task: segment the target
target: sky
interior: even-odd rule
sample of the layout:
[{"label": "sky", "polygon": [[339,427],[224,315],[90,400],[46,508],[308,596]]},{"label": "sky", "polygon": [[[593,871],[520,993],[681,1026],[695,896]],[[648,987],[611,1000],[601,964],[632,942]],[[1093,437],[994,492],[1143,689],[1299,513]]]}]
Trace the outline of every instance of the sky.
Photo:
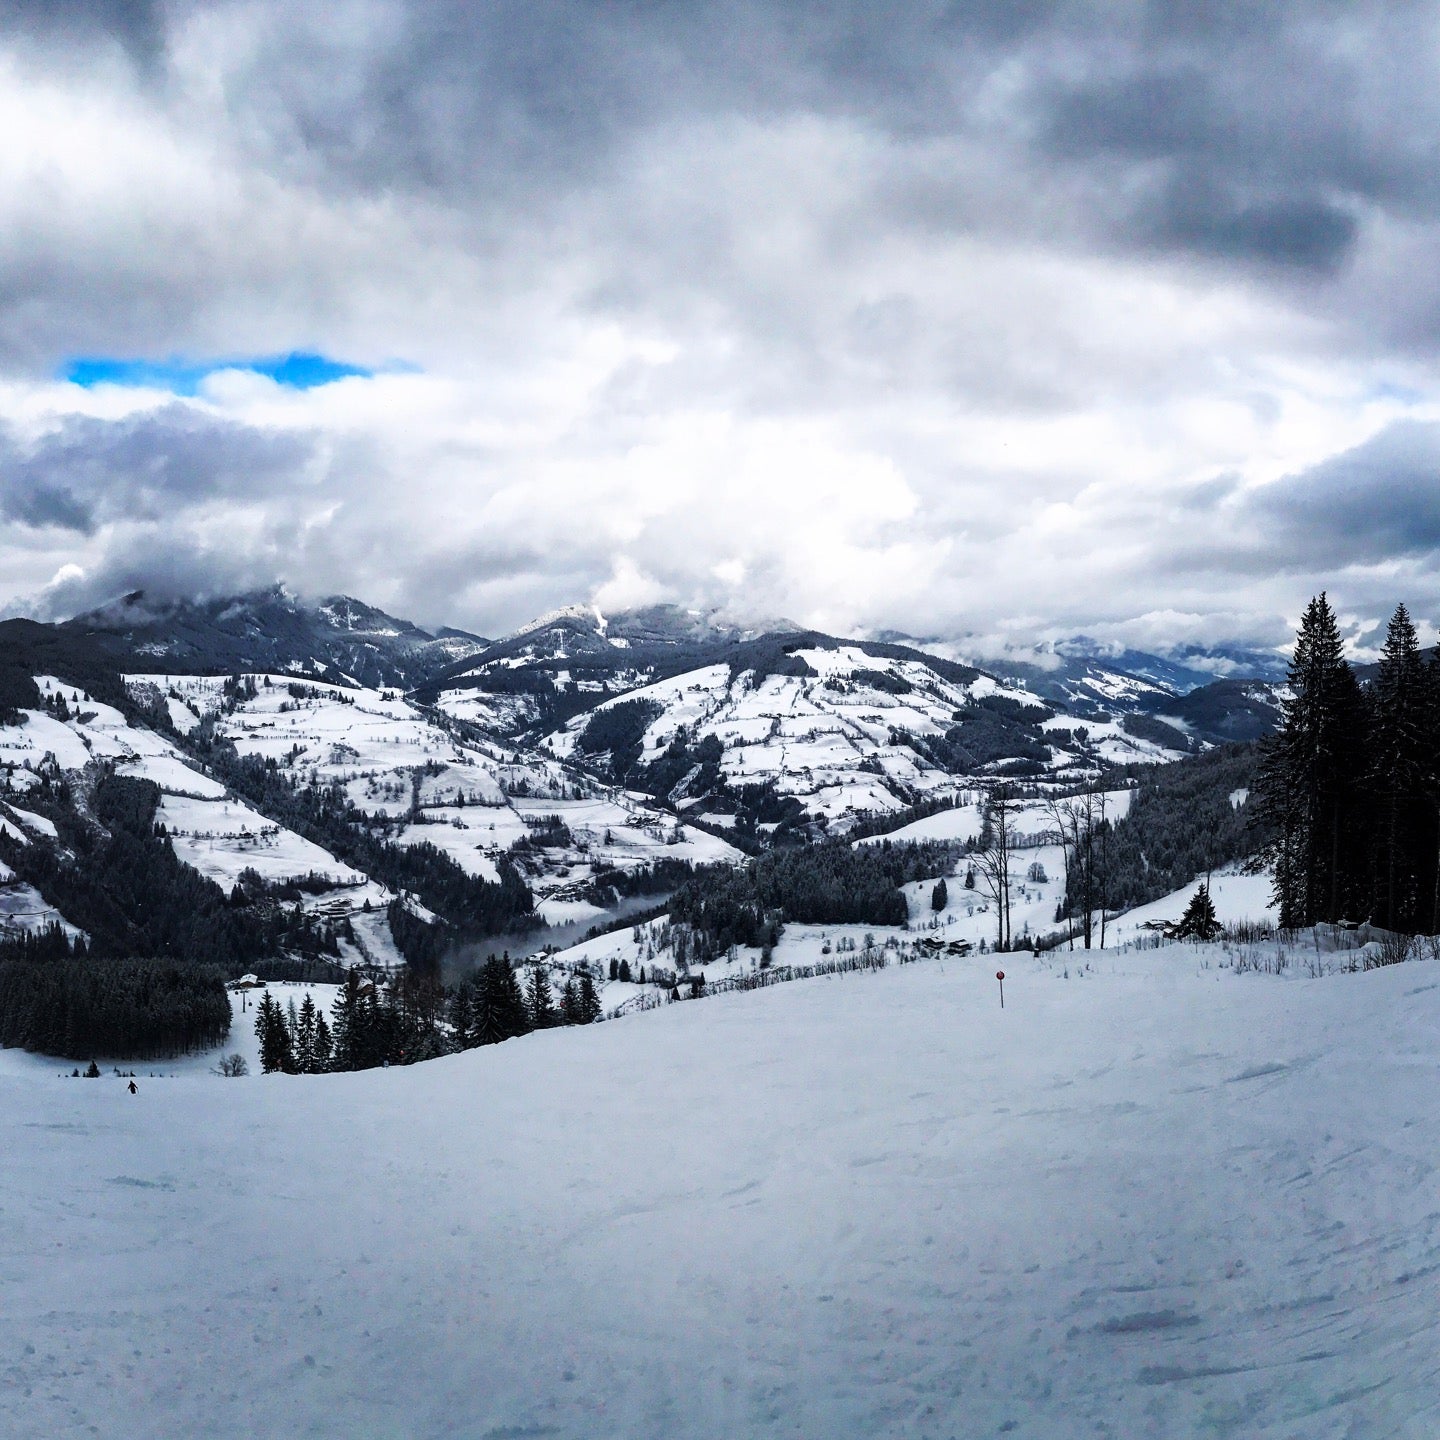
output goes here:
[{"label": "sky", "polygon": [[663,601],[856,633],[967,639],[978,654],[1076,634],[1153,650],[1195,644],[1285,645],[1309,596],[1324,588],[1362,649],[1401,599],[1433,638],[1440,587],[1440,3],[1283,4],[878,0],[491,0],[0,0],[0,609],[60,619],[138,587],[167,596],[217,595],[283,581],[300,594],[349,593],[413,620],[498,635],[559,604],[620,608]]}]

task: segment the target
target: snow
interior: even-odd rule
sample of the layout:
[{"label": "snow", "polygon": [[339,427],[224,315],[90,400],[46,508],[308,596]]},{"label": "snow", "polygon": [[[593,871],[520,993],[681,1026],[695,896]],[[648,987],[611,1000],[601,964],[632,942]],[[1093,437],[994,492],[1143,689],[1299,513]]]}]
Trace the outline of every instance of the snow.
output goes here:
[{"label": "snow", "polygon": [[[293,1000],[298,1009],[307,992],[329,1021],[340,986],[313,982],[271,981],[261,989],[231,993],[232,1027],[228,1038],[222,1046],[198,1053],[154,1061],[120,1060],[102,1054],[93,1057],[104,1071],[134,1071],[137,1076],[161,1079],[211,1076],[222,1057],[238,1053],[245,1059],[249,1076],[260,1076],[259,1042],[254,1029],[256,1006],[267,989],[284,1009]],[[21,1050],[0,1048],[0,1081],[8,1077],[38,1079],[69,1077],[77,1061],[33,1054]]]},{"label": "snow", "polygon": [[[695,741],[714,735],[724,746],[720,767],[733,785],[773,782],[780,791],[800,796],[809,811],[836,819],[857,812],[901,809],[900,788],[949,795],[958,782],[906,746],[890,744],[891,729],[904,728],[923,735],[943,733],[969,694],[967,687],[943,682],[923,664],[875,659],[852,647],[798,650],[795,655],[817,673],[808,677],[771,675],[759,680],[748,670],[732,679],[728,665],[709,666],[629,692],[610,705],[648,699],[663,708],[644,736],[644,760],[655,760],[683,725]],[[570,756],[589,716],[580,716],[546,741],[556,755]],[[911,685],[912,690],[898,696],[870,688],[863,675],[880,672]]]},{"label": "snow", "polygon": [[911,822],[893,830],[855,841],[856,846],[878,844],[885,840],[907,843],[935,840],[964,842],[978,838],[983,826],[982,804],[970,800],[927,817]]},{"label": "snow", "polygon": [[[176,857],[229,890],[245,868],[253,868],[266,880],[283,881],[314,873],[335,877],[336,891],[304,897],[305,908],[339,915],[353,912],[361,943],[350,957],[390,966],[400,961],[382,914],[391,894],[317,845],[272,822],[227,793],[224,786],[189,762],[165,736],[131,724],[115,708],[76,695],[76,688],[43,674],[34,678],[43,694],[62,694],[72,715],[64,722],[43,711],[27,711],[24,725],[0,727],[0,760],[34,767],[48,753],[66,771],[83,770],[92,760],[113,760],[119,774],[153,781],[162,791],[156,819],[165,825]],[[0,898],[0,923],[34,929],[60,918],[31,887],[11,885]],[[26,842],[36,834],[56,839],[56,826],[47,818],[9,804],[0,828]],[[188,693],[207,710],[219,703],[223,679],[194,677]],[[135,688],[168,696],[179,677],[128,677]],[[379,924],[359,912],[366,900],[380,913]],[[11,781],[31,771],[18,770],[9,777]]]},{"label": "snow", "polygon": [[[1225,925],[1249,922],[1277,924],[1278,912],[1271,898],[1272,880],[1269,874],[1249,875],[1225,871],[1210,877],[1210,893],[1218,920]],[[1170,895],[1130,911],[1107,924],[1107,941],[1112,933],[1117,942],[1133,937],[1148,923],[1179,920],[1197,887],[1198,881],[1193,881]]]},{"label": "snow", "polygon": [[550,898],[542,901],[535,908],[547,925],[561,925],[584,921],[596,922],[608,913],[602,908],[584,900],[567,900]]},{"label": "snow", "polygon": [[0,939],[12,936],[17,932],[39,932],[53,925],[59,925],[73,939],[84,933],[66,921],[54,907],[50,906],[34,887],[17,879],[11,868],[0,862]]},{"label": "snow", "polygon": [[163,795],[156,819],[166,826],[172,848],[179,859],[229,890],[244,869],[253,868],[266,880],[281,881],[315,873],[333,877],[337,886],[357,886],[366,883],[366,876],[341,862],[324,849],[269,820],[238,800],[210,801],[169,794]]},{"label": "snow", "polygon": [[[57,826],[47,817],[10,804],[8,811],[21,826],[53,840],[58,838]],[[27,838],[21,835],[22,843]]]},{"label": "snow", "polygon": [[[514,844],[542,828],[546,816],[558,815],[570,830],[575,844],[528,854],[526,882],[541,901],[573,899],[559,893],[581,886],[596,868],[637,869],[663,856],[694,861],[739,860],[739,851],[707,834],[684,826],[678,837],[640,802],[569,769],[555,758],[493,738],[453,735],[426,712],[390,691],[341,686],[282,675],[255,675],[256,696],[222,710],[224,678],[178,675],[126,677],[129,684],[179,696],[198,713],[215,714],[217,730],[243,754],[267,757],[305,781],[342,784],[354,804],[369,813],[407,821],[395,837],[400,844],[433,843],[471,873],[493,883],[499,879],[499,862]],[[227,849],[212,846],[188,859],[220,877]],[[286,839],[274,858],[277,879],[306,843]],[[336,873],[338,863],[311,847],[304,852],[321,872]]]},{"label": "snow", "polygon": [[337,1076],[222,1080],[196,1070],[127,1093],[119,1079],[61,1080],[52,1065],[0,1066],[0,1147],[6,1155],[0,1432],[19,1440],[217,1435],[536,1436],[670,1440],[737,1435],[1113,1437],[1219,1435],[1275,1440],[1433,1436],[1440,1393],[1432,1277],[1440,1255],[1434,1174],[1440,963],[1313,979],[1222,971],[1211,947],[1092,955],[1088,972],[1009,955],[1002,1012],[990,962],[946,960],[679,1005],[584,1030],[552,1032],[416,1067]]},{"label": "snow", "polygon": [[[815,673],[807,676],[732,674],[729,665],[716,664],[633,689],[596,709],[646,700],[661,708],[643,736],[643,761],[656,761],[683,726],[693,743],[713,736],[723,745],[719,766],[731,785],[768,783],[801,800],[807,811],[839,823],[860,812],[893,812],[907,807],[916,795],[958,798],[974,788],[976,777],[952,776],[899,736],[910,735],[922,742],[944,736],[971,701],[994,697],[1029,705],[1041,704],[1033,693],[981,676],[963,683],[945,679],[923,662],[871,656],[855,646],[799,649],[793,655]],[[1154,763],[1175,758],[1173,752],[1126,734],[1121,724],[1060,715],[1043,724],[1055,743],[1048,773],[1062,784],[1092,770],[1095,756],[1114,761]],[[573,719],[543,742],[555,755],[571,758],[591,712]],[[1086,727],[1091,747],[1082,754],[1066,734]],[[683,782],[671,799],[686,798]]]}]

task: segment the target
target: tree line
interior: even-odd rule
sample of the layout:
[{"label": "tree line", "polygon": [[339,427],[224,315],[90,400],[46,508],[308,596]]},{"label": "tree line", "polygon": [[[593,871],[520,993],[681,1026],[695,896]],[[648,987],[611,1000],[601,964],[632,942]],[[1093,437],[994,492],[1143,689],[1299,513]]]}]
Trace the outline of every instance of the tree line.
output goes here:
[{"label": "tree line", "polygon": [[406,971],[389,984],[378,984],[351,970],[336,996],[328,1020],[307,992],[300,1005],[283,1006],[266,990],[257,1007],[255,1025],[263,1072],[312,1073],[362,1070],[379,1066],[410,1064],[560,1026],[593,1023],[601,1018],[602,1008],[593,978],[586,968],[568,976],[557,993],[543,961],[529,965],[523,984],[509,957],[490,957],[478,971],[449,988]]},{"label": "tree line", "polygon": [[1154,901],[1223,866],[1250,859],[1268,834],[1266,818],[1253,807],[1259,761],[1253,745],[1231,744],[1169,764],[1133,771],[1128,809],[1122,817],[1113,820],[1093,807],[1067,837],[1067,888],[1063,915],[1080,920],[1099,911],[1114,914]]},{"label": "tree line", "polygon": [[376,821],[355,805],[341,785],[308,785],[280,769],[273,757],[241,756],[232,742],[215,734],[212,722],[203,722],[190,737],[175,737],[203,759],[224,783],[268,817],[335,854],[341,860],[396,891],[409,891],[443,923],[428,941],[415,927],[429,922],[401,923],[396,946],[417,965],[428,967],[453,944],[538,927],[531,892],[512,863],[505,856],[497,859],[498,883],[474,875],[429,841],[400,846],[385,837],[385,821]]},{"label": "tree line", "polygon": [[687,927],[693,941],[693,957],[701,963],[734,945],[764,948],[775,944],[783,923],[904,925],[909,911],[900,886],[950,868],[961,847],[943,842],[853,845],[841,839],[769,851],[741,867],[719,866],[698,871],[671,897],[671,923]]},{"label": "tree line", "polygon": [[119,1059],[155,1060],[219,1046],[230,1032],[231,1006],[219,968],[174,957],[136,959],[93,956],[82,942],[72,943],[57,926],[47,932],[0,942],[0,1045],[79,1060],[102,1055]]},{"label": "tree line", "polygon": [[1440,655],[1423,656],[1407,607],[1399,605],[1390,619],[1378,665],[1364,684],[1346,657],[1336,617],[1324,593],[1311,600],[1302,619],[1288,673],[1289,690],[1278,731],[1263,743],[1257,791],[1258,811],[1271,830],[1261,855],[1273,875],[1273,892],[1282,926],[1295,927],[1354,918],[1406,934],[1440,932]]}]

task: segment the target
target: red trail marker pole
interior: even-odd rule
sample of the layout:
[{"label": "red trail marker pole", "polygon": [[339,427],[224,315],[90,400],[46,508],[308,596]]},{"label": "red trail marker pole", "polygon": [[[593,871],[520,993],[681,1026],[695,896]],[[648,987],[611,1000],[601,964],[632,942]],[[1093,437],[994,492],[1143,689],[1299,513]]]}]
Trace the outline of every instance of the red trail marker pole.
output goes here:
[{"label": "red trail marker pole", "polygon": [[1000,1008],[1004,1008],[1003,982],[1006,974],[1002,970],[996,972],[996,977],[1000,984]]}]

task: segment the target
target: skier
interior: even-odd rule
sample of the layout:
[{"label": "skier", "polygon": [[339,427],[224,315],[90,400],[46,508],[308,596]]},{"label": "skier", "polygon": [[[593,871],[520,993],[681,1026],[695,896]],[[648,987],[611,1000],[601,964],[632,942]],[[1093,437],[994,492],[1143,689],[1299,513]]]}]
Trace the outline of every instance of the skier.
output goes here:
[{"label": "skier", "polygon": [[129,1092],[133,1095],[138,1094],[138,1088],[134,1080],[132,1078],[128,1086]]}]

